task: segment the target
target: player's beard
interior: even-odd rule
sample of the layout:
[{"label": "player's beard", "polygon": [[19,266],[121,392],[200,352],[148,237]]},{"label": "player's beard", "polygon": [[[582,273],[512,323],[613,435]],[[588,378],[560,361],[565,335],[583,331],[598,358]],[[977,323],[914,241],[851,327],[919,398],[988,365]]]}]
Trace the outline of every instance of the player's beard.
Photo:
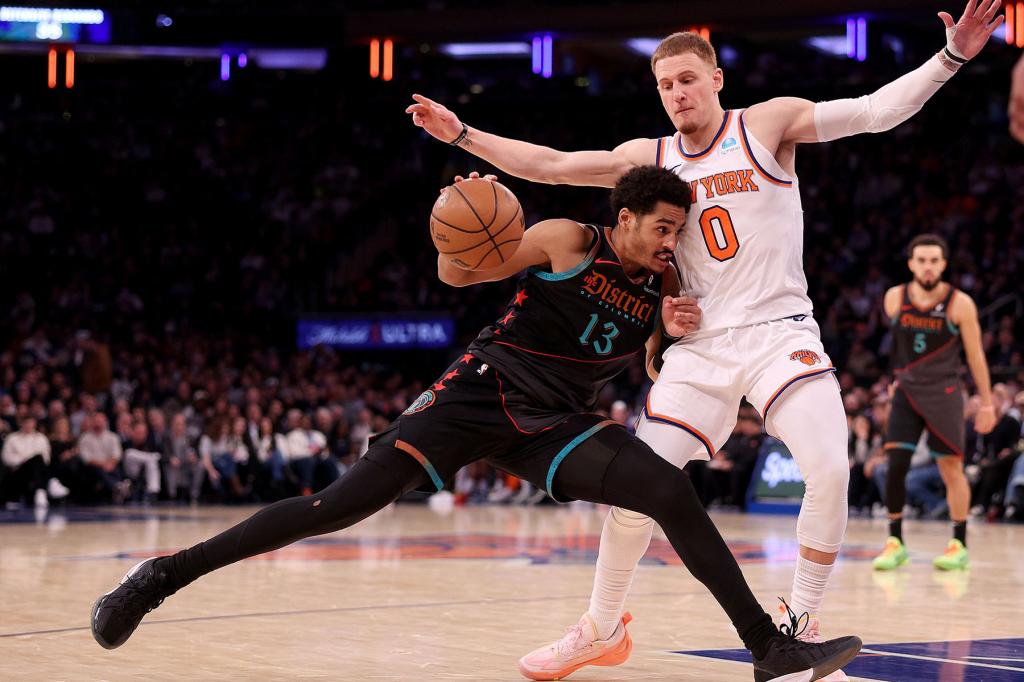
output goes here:
[{"label": "player's beard", "polygon": [[684,135],[689,135],[694,133],[699,130],[700,126],[694,122],[690,121],[684,123],[680,123],[677,127],[678,132]]},{"label": "player's beard", "polygon": [[941,278],[936,278],[930,282],[926,282],[919,278],[915,276],[915,280],[919,287],[920,287],[924,290],[929,292],[935,289],[941,282]]}]

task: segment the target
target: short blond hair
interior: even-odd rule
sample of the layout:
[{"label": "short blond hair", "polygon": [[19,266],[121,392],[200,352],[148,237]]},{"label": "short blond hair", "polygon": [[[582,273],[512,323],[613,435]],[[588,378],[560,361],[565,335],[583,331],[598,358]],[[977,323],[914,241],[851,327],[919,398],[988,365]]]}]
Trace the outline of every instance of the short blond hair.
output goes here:
[{"label": "short blond hair", "polygon": [[690,53],[695,54],[714,69],[718,68],[716,53],[711,43],[696,33],[687,31],[674,33],[662,40],[651,57],[651,67],[653,72],[659,59]]}]

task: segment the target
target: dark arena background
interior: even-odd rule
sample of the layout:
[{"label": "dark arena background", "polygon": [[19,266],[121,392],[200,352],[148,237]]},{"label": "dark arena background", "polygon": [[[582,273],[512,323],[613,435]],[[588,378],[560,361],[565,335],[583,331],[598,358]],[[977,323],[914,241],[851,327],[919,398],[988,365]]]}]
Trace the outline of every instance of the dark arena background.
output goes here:
[{"label": "dark arena background", "polygon": [[[441,282],[427,221],[438,192],[460,175],[493,173],[520,199],[528,225],[555,216],[613,226],[607,189],[529,183],[430,137],[405,112],[416,92],[443,104],[474,128],[563,150],[608,150],[629,139],[673,136],[649,66],[653,48],[671,32],[693,30],[711,41],[724,74],[721,106],[735,110],[785,94],[818,102],[868,94],[924,63],[944,45],[939,10],[960,17],[962,0],[736,2],[426,1],[131,3],[0,6],[0,604],[0,680],[240,679],[517,680],[519,657],[558,637],[585,612],[607,506],[554,503],[545,492],[480,462],[465,467],[436,495],[413,492],[351,529],[311,538],[218,571],[166,601],[121,649],[105,651],[90,636],[89,606],[139,560],[191,546],[278,500],[315,493],[347,473],[377,434],[420,397],[484,327],[504,316],[517,279],[457,288]],[[855,680],[1024,681],[1024,464],[1021,419],[1024,402],[1024,149],[1007,131],[1011,72],[1024,47],[1024,2],[1005,2],[1005,20],[982,50],[909,120],[888,132],[798,147],[796,166],[804,213],[804,266],[822,342],[837,371],[849,427],[849,524],[821,615],[826,635],[859,634],[865,648],[844,670]],[[981,401],[972,374],[964,369],[970,568],[939,572],[930,565],[949,539],[949,509],[938,468],[924,446],[907,476],[906,532],[910,563],[893,571],[872,570],[887,533],[885,434],[892,392],[893,331],[881,303],[887,288],[909,281],[907,243],[921,232],[941,235],[950,245],[945,279],[976,302],[997,425],[988,435],[973,429]],[[744,401],[733,435],[711,462],[692,461],[685,470],[768,613],[791,589],[803,479],[786,446],[766,433],[759,414]],[[657,529],[628,596],[634,652],[620,667],[582,667],[572,680],[750,680],[750,659],[722,611]],[[632,429],[652,384],[641,357],[602,390],[595,410]]]}]

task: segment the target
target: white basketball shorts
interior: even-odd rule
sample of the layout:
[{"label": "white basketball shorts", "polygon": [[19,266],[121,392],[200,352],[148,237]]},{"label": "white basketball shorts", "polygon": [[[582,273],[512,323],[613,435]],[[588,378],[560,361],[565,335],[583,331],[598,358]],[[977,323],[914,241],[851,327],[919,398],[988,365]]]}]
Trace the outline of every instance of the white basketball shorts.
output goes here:
[{"label": "white basketball shorts", "polygon": [[637,435],[661,456],[680,467],[692,459],[708,459],[724,445],[734,428],[741,399],[745,397],[766,420],[773,406],[788,388],[801,381],[833,373],[834,369],[822,345],[818,326],[810,315],[801,316],[702,334],[682,339],[665,351],[663,367],[648,396],[637,425]]}]

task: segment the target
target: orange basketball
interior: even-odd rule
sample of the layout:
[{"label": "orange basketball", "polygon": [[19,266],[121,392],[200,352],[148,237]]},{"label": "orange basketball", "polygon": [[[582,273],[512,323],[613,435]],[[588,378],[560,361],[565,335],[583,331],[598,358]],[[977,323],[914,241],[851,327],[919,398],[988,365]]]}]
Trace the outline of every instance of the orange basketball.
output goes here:
[{"label": "orange basketball", "polygon": [[433,241],[440,254],[446,256],[453,265],[466,270],[486,270],[499,266],[513,255],[522,239],[525,227],[523,211],[516,197],[505,187],[499,183],[483,179],[469,179],[445,188],[433,206],[430,218],[430,230]]}]

